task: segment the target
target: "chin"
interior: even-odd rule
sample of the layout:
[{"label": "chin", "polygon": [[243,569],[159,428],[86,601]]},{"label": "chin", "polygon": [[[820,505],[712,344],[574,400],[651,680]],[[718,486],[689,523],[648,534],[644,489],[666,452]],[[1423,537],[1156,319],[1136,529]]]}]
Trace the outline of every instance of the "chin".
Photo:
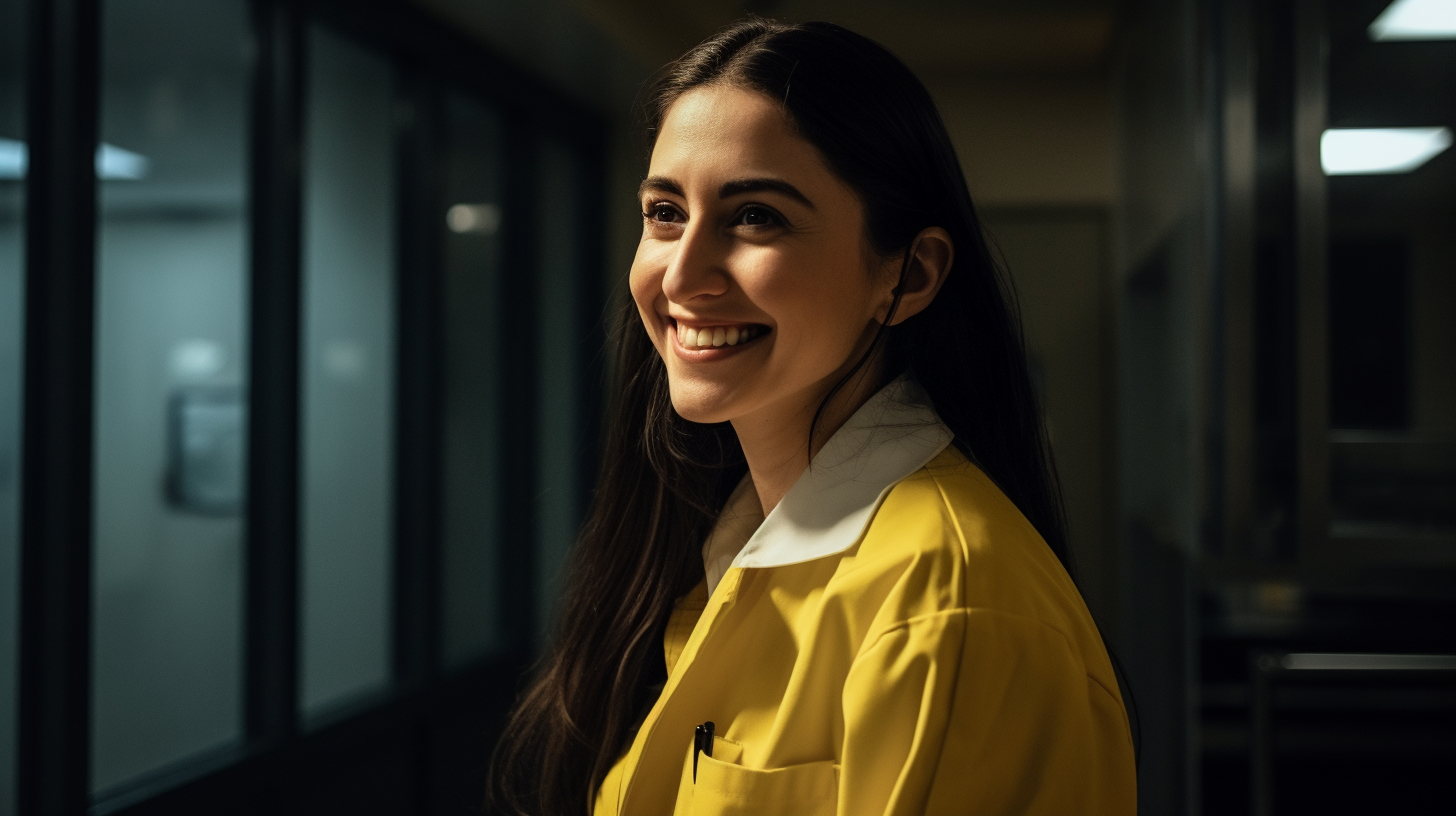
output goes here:
[{"label": "chin", "polygon": [[735,400],[731,390],[711,384],[700,383],[688,384],[669,380],[669,386],[671,401],[674,409],[682,418],[691,422],[703,424],[714,424],[728,421],[738,413],[733,410]]}]

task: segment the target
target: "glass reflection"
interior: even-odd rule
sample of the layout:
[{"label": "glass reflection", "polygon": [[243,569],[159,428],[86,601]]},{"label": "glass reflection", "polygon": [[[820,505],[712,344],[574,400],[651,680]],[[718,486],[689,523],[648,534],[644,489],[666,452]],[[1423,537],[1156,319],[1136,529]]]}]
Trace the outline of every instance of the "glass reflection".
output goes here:
[{"label": "glass reflection", "polygon": [[246,415],[247,208],[246,203],[247,5],[241,0],[197,4],[179,0],[115,0],[103,3],[101,140],[116,148],[100,186],[97,279],[92,790],[105,789],[240,737],[242,656],[242,520]]},{"label": "glass reflection", "polygon": [[383,687],[389,680],[390,597],[393,464],[395,189],[392,110],[394,77],[385,60],[326,31],[314,30],[309,37],[305,164],[303,264],[304,335],[302,352],[301,663],[300,705],[308,718],[341,702]]}]

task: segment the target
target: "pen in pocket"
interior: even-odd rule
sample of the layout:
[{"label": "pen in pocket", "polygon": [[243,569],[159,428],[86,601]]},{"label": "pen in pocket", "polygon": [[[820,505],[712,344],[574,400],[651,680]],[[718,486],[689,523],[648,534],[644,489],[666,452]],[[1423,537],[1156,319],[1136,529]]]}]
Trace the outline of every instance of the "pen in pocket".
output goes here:
[{"label": "pen in pocket", "polygon": [[699,753],[705,753],[710,757],[712,756],[715,725],[711,720],[695,727],[693,763],[693,781],[696,782],[696,777]]}]

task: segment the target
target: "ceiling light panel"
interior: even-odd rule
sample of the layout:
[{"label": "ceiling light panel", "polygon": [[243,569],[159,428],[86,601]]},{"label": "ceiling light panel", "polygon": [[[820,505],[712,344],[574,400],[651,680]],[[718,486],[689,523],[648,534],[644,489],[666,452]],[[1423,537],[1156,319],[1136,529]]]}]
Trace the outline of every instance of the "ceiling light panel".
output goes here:
[{"label": "ceiling light panel", "polygon": [[1382,41],[1456,39],[1456,0],[1396,0],[1384,10],[1369,27],[1369,34],[1373,40]]},{"label": "ceiling light panel", "polygon": [[1323,132],[1321,140],[1321,163],[1326,175],[1380,174],[1404,173],[1413,171],[1450,146],[1452,142],[1452,131],[1445,127],[1331,129]]}]

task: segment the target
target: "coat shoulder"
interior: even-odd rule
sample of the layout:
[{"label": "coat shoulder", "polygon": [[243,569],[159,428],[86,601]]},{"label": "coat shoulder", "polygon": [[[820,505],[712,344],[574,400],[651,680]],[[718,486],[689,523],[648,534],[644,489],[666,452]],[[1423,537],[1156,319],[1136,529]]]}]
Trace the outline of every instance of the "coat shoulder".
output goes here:
[{"label": "coat shoulder", "polygon": [[1065,573],[1049,546],[1018,508],[984,472],[953,447],[948,447],[927,465],[892,487],[867,527],[860,549],[862,555],[879,554],[913,558],[929,557],[957,562],[964,567],[996,571],[1034,569]]},{"label": "coat shoulder", "polygon": [[1060,632],[1077,653],[1101,645],[1097,630],[1073,580],[1037,530],[992,480],[956,448],[949,447],[923,468],[891,488],[866,530],[853,559],[863,568],[895,583],[884,598],[901,619],[958,609],[985,610],[1034,620]]}]

